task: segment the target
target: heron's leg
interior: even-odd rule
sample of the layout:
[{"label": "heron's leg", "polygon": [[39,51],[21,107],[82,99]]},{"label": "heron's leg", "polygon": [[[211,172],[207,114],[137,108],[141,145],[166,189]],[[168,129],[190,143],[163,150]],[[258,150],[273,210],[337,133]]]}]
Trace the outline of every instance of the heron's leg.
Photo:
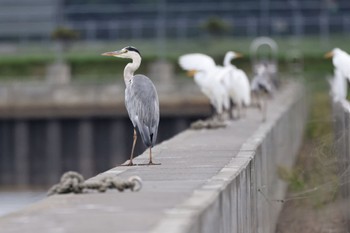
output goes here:
[{"label": "heron's leg", "polygon": [[262,121],[265,122],[267,117],[267,102],[266,98],[263,97],[262,100],[262,109],[263,117]]},{"label": "heron's leg", "polygon": [[261,112],[262,110],[263,112],[263,106],[262,95],[259,93],[257,93],[257,106]]},{"label": "heron's leg", "polygon": [[135,128],[134,127],[133,139],[133,143],[129,162],[127,165],[128,166],[132,166],[134,165],[132,161],[133,160],[134,150],[136,144],[137,138],[137,133]]},{"label": "heron's leg", "polygon": [[152,158],[152,149],[151,148],[153,147],[149,147],[149,161],[148,165],[161,165],[161,163],[153,163]]},{"label": "heron's leg", "polygon": [[252,105],[255,107],[260,108],[260,102],[259,91],[252,91]]}]

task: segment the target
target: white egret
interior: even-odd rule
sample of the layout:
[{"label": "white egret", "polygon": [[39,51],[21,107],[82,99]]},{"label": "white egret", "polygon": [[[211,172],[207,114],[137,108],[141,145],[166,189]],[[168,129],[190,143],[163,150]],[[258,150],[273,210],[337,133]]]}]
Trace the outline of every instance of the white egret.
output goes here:
[{"label": "white egret", "polygon": [[189,75],[194,77],[195,82],[199,86],[201,90],[209,99],[211,103],[215,109],[217,114],[221,117],[224,111],[229,109],[229,99],[228,94],[225,88],[219,80],[221,76],[226,75],[227,71],[221,67],[217,67],[213,59],[206,55],[198,53],[194,53],[190,54],[186,54],[179,57],[179,64],[183,70],[187,70]]},{"label": "white egret", "polygon": [[341,70],[335,69],[334,70],[334,76],[333,78],[328,80],[330,85],[331,90],[330,93],[333,98],[334,101],[338,101],[344,99],[346,99],[347,93],[347,81],[346,79],[340,71]]},{"label": "white egret", "polygon": [[325,58],[332,58],[332,61],[335,68],[341,72],[341,74],[349,80],[350,80],[350,55],[346,52],[338,48],[334,48],[333,50],[325,54]]},{"label": "white egret", "polygon": [[334,78],[329,81],[331,88],[331,94],[336,101],[340,99],[346,99],[347,93],[347,82],[346,80],[350,81],[350,55],[346,52],[338,48],[334,48],[333,50],[325,54],[325,58],[332,58],[332,62],[334,66]]},{"label": "white egret", "polygon": [[236,104],[240,116],[240,112],[243,107],[248,107],[251,102],[251,93],[249,80],[246,74],[243,70],[239,69],[231,63],[231,59],[232,60],[236,58],[242,57],[242,55],[234,51],[230,51],[226,53],[223,61],[224,67],[230,69],[230,75],[223,76],[223,80],[227,88],[232,102]]}]

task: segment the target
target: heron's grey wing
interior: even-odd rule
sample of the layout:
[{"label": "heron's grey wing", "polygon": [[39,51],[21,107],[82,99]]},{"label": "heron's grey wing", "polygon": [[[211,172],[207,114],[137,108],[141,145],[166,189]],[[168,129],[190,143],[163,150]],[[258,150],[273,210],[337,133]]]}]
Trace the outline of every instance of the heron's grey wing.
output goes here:
[{"label": "heron's grey wing", "polygon": [[254,91],[258,91],[259,87],[259,76],[256,76],[252,79],[251,84],[251,90]]},{"label": "heron's grey wing", "polygon": [[134,126],[138,128],[143,141],[145,145],[149,147],[154,145],[156,141],[159,122],[159,102],[157,93],[155,87],[152,82],[149,78],[143,75],[135,75],[133,78],[131,83],[126,87],[125,94],[125,104],[130,118]]},{"label": "heron's grey wing", "polygon": [[261,76],[255,76],[252,81],[251,84],[251,90],[254,91],[264,90],[266,92],[271,94],[273,91],[273,90],[272,86],[267,78],[268,77],[263,76],[259,75]]}]

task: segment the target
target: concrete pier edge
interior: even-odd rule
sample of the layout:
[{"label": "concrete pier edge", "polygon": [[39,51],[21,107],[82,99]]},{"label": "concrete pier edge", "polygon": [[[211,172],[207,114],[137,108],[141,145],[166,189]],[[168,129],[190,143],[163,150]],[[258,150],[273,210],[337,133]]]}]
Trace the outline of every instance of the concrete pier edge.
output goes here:
[{"label": "concrete pier edge", "polygon": [[[187,179],[174,179],[172,172],[191,171],[182,169],[196,169],[197,173],[205,169],[200,167],[176,168],[181,165],[166,164],[146,171],[147,168],[117,167],[100,174],[93,178],[112,174],[126,177],[136,173],[149,180],[148,190],[141,190],[140,194],[130,194],[130,203],[134,203],[133,211],[126,214],[136,213],[135,218],[146,211],[151,211],[149,216],[145,215],[143,219],[138,219],[134,230],[119,228],[119,232],[185,233],[242,232],[274,232],[277,219],[281,206],[280,202],[272,204],[258,191],[263,189],[268,198],[284,198],[287,184],[278,177],[277,166],[292,167],[301,142],[307,115],[307,105],[305,89],[301,83],[295,82],[289,82],[275,97],[272,111],[268,111],[267,121],[259,125],[257,119],[261,118],[256,115],[249,121],[243,124],[253,124],[248,131],[258,126],[252,135],[233,151],[230,146],[223,148],[220,155],[213,147],[213,153],[207,155],[214,154],[228,159],[217,172],[211,168],[208,178],[188,178],[189,184],[178,186],[182,189],[178,192],[171,191],[158,195],[156,191],[161,187],[161,178],[153,179],[155,173],[168,171],[169,176],[163,181],[172,183],[164,186],[169,187],[179,185]],[[22,232],[23,228],[31,232],[37,232],[39,228],[32,225],[41,223],[40,230],[62,230],[66,232],[94,232],[94,229],[104,229],[100,232],[115,232],[116,226],[121,227],[123,223],[123,209],[126,205],[129,195],[116,195],[111,192],[104,195],[96,194],[55,196],[26,208],[19,212],[0,218],[0,228],[6,232]],[[161,160],[170,162],[181,160],[187,152],[182,150],[174,145],[188,141],[201,143],[192,137],[200,136],[202,141],[207,135],[213,137],[218,133],[230,135],[236,128],[231,126],[229,130],[207,131],[186,130],[173,138],[154,147],[153,153],[155,162]],[[147,198],[151,201],[158,201],[149,197],[163,198],[170,194],[169,200],[160,199],[161,208],[143,209],[148,204],[143,202],[139,198]],[[91,222],[86,225],[72,225],[75,220],[69,219],[84,213]],[[148,161],[148,150],[135,159],[136,163],[143,163]],[[31,226],[26,227],[16,224],[21,218],[31,222]],[[103,218],[98,219],[99,214],[103,214],[106,207],[110,213]],[[191,146],[192,151],[201,144],[186,144]],[[168,160],[161,158],[165,154],[172,157]],[[228,141],[220,142],[218,146],[225,145]],[[203,157],[203,162],[208,162],[209,157]],[[84,205],[89,205],[90,211],[85,210]],[[152,184],[157,189],[152,192]],[[178,194],[182,198],[173,198]],[[66,217],[60,213],[67,213]],[[104,223],[103,227],[98,225]],[[141,212],[137,212],[139,207]]]},{"label": "concrete pier edge", "polygon": [[[198,215],[215,202],[221,193],[229,184],[233,182],[243,169],[244,171],[256,154],[256,150],[262,143],[267,134],[271,131],[273,127],[283,114],[284,114],[289,110],[291,106],[300,101],[306,101],[305,98],[305,91],[304,87],[301,87],[301,83],[291,83],[296,86],[297,92],[293,94],[292,101],[284,106],[273,118],[269,118],[268,121],[263,123],[260,127],[242,146],[237,154],[225,167],[221,169],[219,173],[214,176],[201,187],[193,192],[193,195],[184,202],[175,208],[166,212],[166,215],[162,221],[153,229],[152,233],[162,233],[166,232],[169,233],[192,232],[194,219],[198,220]],[[305,115],[305,120],[306,118],[307,112]]]}]

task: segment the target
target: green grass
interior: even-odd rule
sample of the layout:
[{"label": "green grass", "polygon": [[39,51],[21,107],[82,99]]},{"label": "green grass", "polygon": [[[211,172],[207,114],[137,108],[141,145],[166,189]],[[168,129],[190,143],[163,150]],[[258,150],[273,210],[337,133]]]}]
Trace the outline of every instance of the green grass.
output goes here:
[{"label": "green grass", "polygon": [[325,79],[325,74],[322,69],[318,70],[316,69],[306,74],[305,84],[309,93],[310,102],[309,117],[308,121],[306,125],[304,142],[298,157],[297,162],[293,169],[289,170],[282,167],[278,169],[281,178],[289,183],[289,193],[286,200],[293,201],[302,205],[309,205],[315,208],[321,208],[332,202],[338,197],[339,189],[339,175],[336,152],[333,143],[333,123],[331,111],[331,104],[328,85]]},{"label": "green grass", "polygon": [[[253,39],[247,38],[218,38],[192,39],[179,41],[175,40],[167,40],[163,47],[157,46],[158,40],[139,40],[107,42],[97,42],[91,43],[78,41],[72,45],[70,50],[64,56],[65,60],[71,65],[73,77],[87,77],[99,79],[104,76],[120,73],[126,63],[126,60],[107,58],[99,55],[103,52],[114,50],[121,48],[127,45],[134,45],[140,50],[143,56],[143,64],[140,68],[139,72],[147,72],[149,64],[159,58],[163,58],[175,64],[175,73],[182,72],[177,63],[178,57],[182,54],[196,52],[206,53],[214,58],[218,64],[222,63],[223,57],[226,51],[231,50],[239,51],[246,56],[242,59],[238,59],[235,64],[247,71],[251,70],[249,54],[249,47]],[[33,77],[44,78],[46,70],[46,65],[51,63],[56,59],[54,44],[50,43],[24,43],[16,46],[16,51],[11,54],[4,55],[0,57],[0,79],[15,77]],[[339,47],[350,52],[350,45],[347,36],[332,36],[327,44],[322,43],[318,37],[308,37],[301,40],[297,40],[292,38],[274,38],[278,44],[279,48],[278,56],[281,69],[283,71],[287,70],[287,61],[289,56],[289,52],[296,48],[303,54],[305,72],[323,73],[332,71],[332,66],[331,61],[323,59],[323,54],[334,47]],[[268,50],[262,49],[263,52]]]}]

